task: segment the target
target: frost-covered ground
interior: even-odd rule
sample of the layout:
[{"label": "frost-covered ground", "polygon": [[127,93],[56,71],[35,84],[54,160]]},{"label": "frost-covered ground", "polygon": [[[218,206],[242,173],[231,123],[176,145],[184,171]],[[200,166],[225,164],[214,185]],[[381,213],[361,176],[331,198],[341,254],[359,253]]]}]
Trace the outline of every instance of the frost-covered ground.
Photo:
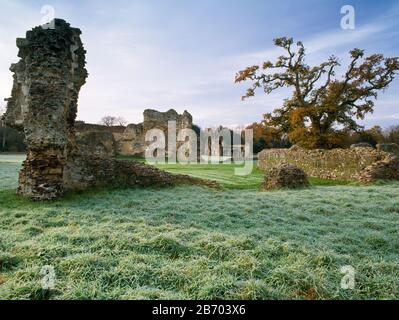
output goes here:
[{"label": "frost-covered ground", "polygon": [[[313,180],[314,186],[308,190],[259,193],[256,185],[263,175],[255,171],[248,179],[234,177],[229,167],[165,167],[171,171],[218,178],[227,188],[222,192],[192,186],[158,190],[147,189],[106,190],[67,195],[66,199],[44,203],[33,203],[17,197],[13,189],[16,185],[19,163],[2,163],[0,155],[0,299],[122,299],[157,298],[174,299],[186,298],[211,299],[366,299],[399,299],[399,184],[363,187],[348,185],[321,186],[327,182]],[[355,290],[340,289],[341,278],[340,268],[347,265],[354,266],[355,272]],[[53,266],[56,277],[54,290],[46,291],[41,288],[41,271],[44,265]]]},{"label": "frost-covered ground", "polygon": [[26,155],[8,155],[0,154],[0,190],[8,189],[17,187],[18,174],[22,161],[24,161]]}]

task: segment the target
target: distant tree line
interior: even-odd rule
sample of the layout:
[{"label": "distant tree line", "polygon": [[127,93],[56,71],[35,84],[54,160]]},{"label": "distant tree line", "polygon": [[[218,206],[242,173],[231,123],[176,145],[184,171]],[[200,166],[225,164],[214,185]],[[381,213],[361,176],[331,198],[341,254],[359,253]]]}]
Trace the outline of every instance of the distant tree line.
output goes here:
[{"label": "distant tree line", "polygon": [[[380,143],[395,143],[399,144],[399,125],[384,129],[379,126],[375,126],[369,129],[359,130],[355,131],[346,129],[340,131],[340,136],[339,143],[334,144],[334,147],[341,148],[347,148],[354,144],[366,142],[374,147]],[[250,124],[246,129],[252,129],[254,134],[254,153],[256,154],[265,149],[276,148],[289,148],[294,144],[289,140],[289,135],[273,127],[269,126],[266,121]],[[4,109],[0,108],[0,152],[25,152],[25,146],[23,133],[10,128],[5,127],[1,119]],[[120,117],[107,116],[102,119],[100,124],[110,127],[115,126],[126,126],[127,122],[124,118]],[[193,124],[193,128],[199,137],[202,130],[199,126]]]},{"label": "distant tree line", "polygon": [[2,120],[2,116],[5,111],[5,109],[4,108],[0,108],[0,152],[23,152],[25,151],[25,147],[24,138],[23,134],[13,129],[5,127]]},{"label": "distant tree line", "polygon": [[[341,130],[341,136],[340,143],[335,145],[336,148],[349,148],[351,145],[364,142],[369,144],[375,148],[377,144],[386,143],[394,143],[399,144],[399,124],[385,129],[383,129],[379,126],[375,126],[371,128],[357,131],[345,130]],[[264,149],[277,148],[287,148],[293,146],[287,135],[280,132],[272,127],[268,127],[263,121],[259,123],[255,123],[247,127],[247,129],[252,129],[254,133],[254,153],[258,153]]]},{"label": "distant tree line", "polygon": [[122,117],[108,116],[104,116],[101,120],[99,124],[102,125],[109,127],[120,126],[121,126],[125,127],[128,123],[126,119]]}]

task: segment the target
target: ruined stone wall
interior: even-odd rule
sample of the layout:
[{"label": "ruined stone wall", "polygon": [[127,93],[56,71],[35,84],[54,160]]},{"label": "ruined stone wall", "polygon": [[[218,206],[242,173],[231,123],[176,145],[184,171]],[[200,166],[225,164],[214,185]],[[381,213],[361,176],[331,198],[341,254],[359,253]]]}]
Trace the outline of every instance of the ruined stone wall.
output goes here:
[{"label": "ruined stone wall", "polygon": [[193,123],[193,119],[191,115],[186,110],[182,115],[178,114],[175,110],[172,109],[166,112],[161,112],[154,110],[148,109],[144,111],[144,119],[143,126],[145,131],[156,128],[166,130],[168,126],[168,121],[176,121],[178,130],[180,129],[191,128]]},{"label": "ruined stone wall", "polygon": [[75,125],[77,145],[81,152],[85,152],[91,154],[111,157],[116,156],[118,147],[117,143],[122,137],[127,127],[121,126],[113,126],[111,127],[103,125],[93,124],[88,124],[81,121],[77,121]]},{"label": "ruined stone wall", "polygon": [[142,155],[145,153],[145,146],[146,148],[145,139],[145,133],[143,124],[129,124],[126,129],[118,141],[117,145],[117,149],[119,154],[127,156]]},{"label": "ruined stone wall", "polygon": [[66,190],[75,191],[82,191],[91,188],[100,188],[104,187],[111,188],[116,188],[130,186],[140,186],[144,187],[153,186],[173,186],[175,183],[174,176],[170,174],[139,162],[118,160],[111,158],[107,158],[85,154],[76,154],[69,157],[64,173],[64,185]]},{"label": "ruined stone wall", "polygon": [[122,135],[126,129],[126,127],[124,126],[107,126],[98,124],[94,124],[86,123],[82,121],[76,121],[75,126],[75,131],[79,133],[97,131],[106,132],[110,132],[117,135],[118,134]]},{"label": "ruined stone wall", "polygon": [[374,163],[362,171],[359,177],[359,181],[365,183],[370,183],[379,180],[399,180],[399,158],[393,155],[390,155],[385,158]]},{"label": "ruined stone wall", "polygon": [[26,38],[17,39],[20,61],[9,68],[14,74],[14,81],[11,98],[7,99],[7,111],[5,117],[5,123],[11,127],[23,130],[27,146],[27,158],[20,173],[18,193],[40,199],[51,199],[59,196],[63,191],[63,169],[66,162],[67,146],[74,146],[74,126],[77,110],[77,102],[80,89],[85,82],[87,75],[85,67],[85,52],[80,37],[80,29],[71,28],[69,24],[62,20],[56,19],[54,23],[55,29],[45,29],[39,26],[27,32]]},{"label": "ruined stone wall", "polygon": [[72,191],[83,191],[92,188],[114,188],[137,187],[170,187],[180,185],[198,185],[220,190],[222,189],[218,182],[197,178],[185,175],[175,175],[138,161],[120,160],[88,155],[76,154],[70,156],[65,167],[63,179],[65,190]]},{"label": "ruined stone wall", "polygon": [[[341,180],[356,181],[360,180],[366,169],[373,171],[369,167],[381,161],[387,161],[391,164],[395,157],[388,153],[370,148],[335,149],[331,150],[306,150],[295,146],[290,149],[270,149],[262,151],[258,156],[258,164],[259,168],[266,171],[273,167],[286,163],[293,164],[303,169],[309,176],[327,179],[336,179]],[[389,174],[384,175],[380,173],[379,176],[383,176],[388,179]],[[396,179],[396,175],[391,175],[392,179]]]},{"label": "ruined stone wall", "polygon": [[[166,140],[167,142],[168,126],[168,121],[176,121],[177,131],[184,129],[191,129],[193,126],[193,119],[190,113],[186,111],[182,114],[178,114],[175,110],[172,109],[166,112],[161,112],[154,110],[146,109],[143,114],[144,120],[142,123],[136,124],[130,124],[126,127],[120,126],[115,126],[109,127],[101,125],[91,124],[87,124],[83,122],[77,122],[76,127],[77,134],[84,134],[86,137],[89,132],[94,135],[96,131],[96,143],[102,145],[107,141],[101,141],[97,139],[102,135],[109,141],[109,137],[100,133],[108,132],[112,133],[115,143],[116,153],[127,156],[144,155],[147,145],[145,138],[148,131],[154,129],[161,129],[165,134]],[[95,147],[93,139],[93,144],[88,147],[92,148]]]},{"label": "ruined stone wall", "polygon": [[145,138],[148,131],[154,129],[159,129],[164,131],[167,142],[168,126],[168,121],[176,121],[177,131],[184,129],[191,129],[193,125],[193,117],[186,111],[181,115],[172,109],[166,112],[161,112],[154,110],[144,110],[144,122],[139,124],[132,124],[128,125],[125,131],[120,139],[117,138],[118,152],[122,155],[144,155],[147,145]]},{"label": "ruined stone wall", "polygon": [[[26,38],[17,40],[21,60],[16,64],[12,65],[11,70],[14,74],[14,83],[11,97],[8,101],[5,122],[8,126],[23,130],[27,145],[27,158],[20,173],[18,193],[34,200],[51,200],[62,196],[65,190],[85,190],[91,187],[169,186],[186,183],[217,187],[217,183],[180,175],[174,175],[135,161],[122,161],[113,158],[115,142],[112,132],[107,131],[86,131],[76,134],[75,125],[78,97],[81,86],[85,83],[88,74],[85,68],[85,52],[80,37],[81,32],[62,20],[56,18],[53,29],[36,28],[26,33]],[[144,123],[150,126],[149,121],[162,123],[175,115],[169,111],[165,117],[147,117]],[[182,126],[187,117],[181,119],[177,116]]]}]

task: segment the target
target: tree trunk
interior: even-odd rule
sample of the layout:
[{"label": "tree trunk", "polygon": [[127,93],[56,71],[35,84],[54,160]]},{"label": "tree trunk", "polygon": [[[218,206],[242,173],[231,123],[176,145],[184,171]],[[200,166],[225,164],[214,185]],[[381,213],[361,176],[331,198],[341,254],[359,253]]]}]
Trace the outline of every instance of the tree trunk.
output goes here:
[{"label": "tree trunk", "polygon": [[311,120],[311,132],[315,139],[315,146],[314,144],[313,148],[323,148],[325,147],[325,143],[324,136],[325,131],[321,124],[321,120],[317,117],[312,117]]}]

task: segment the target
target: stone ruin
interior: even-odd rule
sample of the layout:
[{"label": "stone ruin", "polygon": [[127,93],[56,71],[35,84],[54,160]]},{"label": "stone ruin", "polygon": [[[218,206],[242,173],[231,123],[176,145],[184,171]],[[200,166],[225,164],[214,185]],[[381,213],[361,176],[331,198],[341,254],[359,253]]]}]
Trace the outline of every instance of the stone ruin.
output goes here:
[{"label": "stone ruin", "polygon": [[94,153],[94,154],[105,157],[115,157],[118,153],[118,143],[121,139],[126,128],[127,127],[121,126],[113,126],[111,127],[103,125],[93,124],[89,124],[82,121],[76,121],[75,126],[76,136],[76,140],[78,148],[84,152]]},{"label": "stone ruin", "polygon": [[[143,156],[148,146],[145,138],[148,131],[154,129],[161,129],[165,134],[166,142],[168,138],[168,123],[175,120],[177,131],[184,129],[193,129],[193,116],[185,110],[183,114],[179,114],[173,109],[166,112],[162,112],[148,109],[144,111],[144,122],[137,124],[130,124],[126,127],[120,126],[110,127],[79,122],[76,128],[79,139],[78,144],[80,143],[88,149],[97,149],[97,152],[101,152],[100,148],[103,154],[113,155],[116,153],[125,156]],[[113,144],[113,148],[109,147]]]},{"label": "stone ruin", "polygon": [[85,51],[80,37],[81,31],[72,27],[62,19],[55,19],[53,28],[37,27],[27,32],[26,38],[17,39],[20,61],[9,68],[14,74],[14,81],[11,98],[7,99],[7,109],[4,119],[6,125],[24,131],[27,148],[27,157],[20,172],[17,193],[35,200],[49,200],[58,198],[69,190],[84,190],[91,187],[156,186],[172,186],[185,183],[205,185],[218,188],[217,184],[213,182],[181,175],[173,175],[150,166],[134,161],[124,161],[102,156],[102,151],[94,152],[80,148],[75,133],[75,124],[79,91],[86,81],[88,73],[85,67]]},{"label": "stone ruin", "polygon": [[377,180],[399,180],[399,158],[393,153],[382,151],[381,148],[377,150],[371,147],[364,147],[361,145],[347,149],[317,150],[308,150],[295,146],[289,149],[266,149],[258,154],[258,167],[267,172],[273,167],[288,163],[296,166],[304,170],[308,176],[326,179],[357,181],[364,183],[370,183]]},{"label": "stone ruin", "polygon": [[[153,129],[159,129],[164,132],[166,145],[164,151],[168,154],[168,123],[173,120],[176,124],[177,133],[181,130],[194,128],[192,115],[187,111],[182,114],[178,114],[173,108],[166,112],[161,112],[154,110],[148,109],[144,111],[144,122],[137,124],[129,124],[127,127],[123,126],[109,126],[86,123],[78,120],[75,125],[77,138],[77,143],[81,149],[93,153],[112,157],[116,154],[124,156],[144,156],[149,144],[146,140],[146,134]],[[231,159],[231,157],[224,157],[224,151],[235,156],[235,159],[242,159],[246,147],[241,142],[242,138],[241,134],[222,126],[214,128],[208,128],[196,133],[198,138],[197,145],[197,153],[198,161],[205,160],[217,161],[215,160],[225,161]],[[230,151],[224,147],[224,136],[229,135],[231,141],[226,141],[226,144],[232,143]],[[183,142],[177,141],[177,149],[181,146]],[[233,144],[238,141],[238,144]]]},{"label": "stone ruin", "polygon": [[33,197],[56,198],[62,194],[63,186],[63,173],[67,158],[67,149],[73,147],[74,141],[74,123],[77,112],[77,102],[80,89],[85,83],[88,74],[85,68],[85,52],[80,37],[80,29],[71,28],[65,21],[55,20],[55,29],[45,29],[39,26],[27,32],[26,38],[17,39],[20,61],[9,68],[14,74],[14,81],[11,98],[7,99],[7,111],[5,115],[5,122],[8,126],[20,129],[24,131],[27,148],[27,158],[20,173],[18,193]]},{"label": "stone ruin", "polygon": [[366,184],[374,182],[380,180],[399,180],[399,158],[395,156],[390,154],[380,160],[375,162],[371,165],[367,167],[363,170],[359,176],[359,181]]},{"label": "stone ruin", "polygon": [[192,129],[193,125],[193,117],[186,111],[181,115],[172,109],[166,112],[161,112],[149,109],[144,111],[144,121],[139,124],[132,124],[128,125],[121,138],[117,142],[118,153],[122,155],[144,155],[147,145],[145,138],[148,131],[154,129],[161,129],[165,134],[166,142],[168,139],[167,135],[168,131],[168,121],[175,121],[176,125],[177,131],[184,129]]},{"label": "stone ruin", "polygon": [[116,142],[114,136],[111,132],[107,131],[89,131],[85,132],[77,132],[76,137],[76,142],[78,147],[82,153],[91,154],[104,157],[114,157],[117,155]]}]

